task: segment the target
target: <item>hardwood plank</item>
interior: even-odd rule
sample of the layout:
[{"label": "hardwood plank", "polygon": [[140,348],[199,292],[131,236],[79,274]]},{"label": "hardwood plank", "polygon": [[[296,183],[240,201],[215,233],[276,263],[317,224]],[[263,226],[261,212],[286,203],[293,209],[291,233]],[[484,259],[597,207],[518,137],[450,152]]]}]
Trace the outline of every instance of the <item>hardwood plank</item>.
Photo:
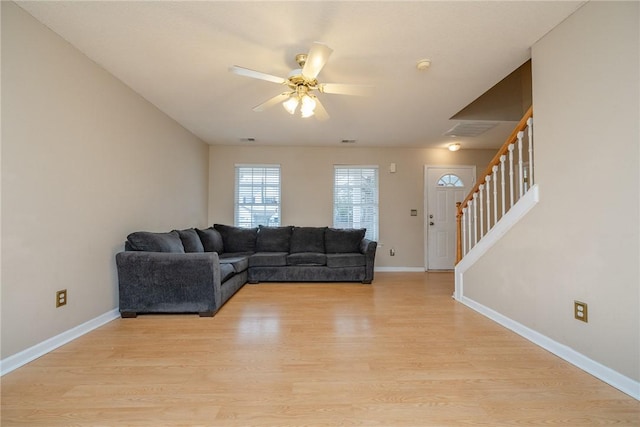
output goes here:
[{"label": "hardwood plank", "polygon": [[244,286],[213,318],[201,318],[196,315],[142,315],[135,319],[118,319],[1,378],[1,426],[333,426],[338,425],[397,426],[528,425],[640,425],[640,403],[451,299],[453,280],[452,273],[378,273],[373,285],[349,284],[266,284]]}]

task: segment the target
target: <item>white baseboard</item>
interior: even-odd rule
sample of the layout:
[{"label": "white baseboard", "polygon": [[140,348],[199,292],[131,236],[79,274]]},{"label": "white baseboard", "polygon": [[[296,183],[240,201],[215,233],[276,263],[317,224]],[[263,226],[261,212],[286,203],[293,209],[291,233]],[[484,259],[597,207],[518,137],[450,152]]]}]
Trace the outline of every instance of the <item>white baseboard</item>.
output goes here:
[{"label": "white baseboard", "polygon": [[4,375],[26,364],[87,333],[121,316],[117,308],[53,337],[46,340],[29,348],[4,359],[0,360],[0,376]]},{"label": "white baseboard", "polygon": [[374,267],[374,272],[425,272],[425,271],[424,267]]},{"label": "white baseboard", "polygon": [[640,401],[640,383],[613,370],[560,343],[505,316],[467,297],[455,298],[467,306],[503,326],[579,368],[617,389]]}]

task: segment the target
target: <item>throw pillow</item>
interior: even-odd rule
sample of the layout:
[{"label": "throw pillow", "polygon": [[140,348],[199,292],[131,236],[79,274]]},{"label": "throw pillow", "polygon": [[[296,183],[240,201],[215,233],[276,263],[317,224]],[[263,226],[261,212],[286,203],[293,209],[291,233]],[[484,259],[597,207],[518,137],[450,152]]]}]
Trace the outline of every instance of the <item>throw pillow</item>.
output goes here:
[{"label": "throw pillow", "polygon": [[292,227],[288,226],[282,227],[268,227],[260,225],[258,231],[256,245],[256,252],[289,252],[290,246],[290,240],[292,232]]},{"label": "throw pillow", "polygon": [[225,252],[229,253],[242,252],[255,252],[256,243],[258,228],[244,228],[219,224],[214,224],[214,228],[221,233],[224,246]]},{"label": "throw pillow", "polygon": [[360,252],[360,244],[366,233],[366,229],[342,229],[328,228],[325,234],[325,244],[327,253],[355,253]]},{"label": "throw pillow", "polygon": [[327,227],[293,227],[290,245],[290,253],[314,252],[319,253],[325,253],[324,234]]},{"label": "throw pillow", "polygon": [[204,248],[200,238],[198,234],[195,229],[191,228],[190,229],[180,230],[176,230],[182,242],[185,252],[189,253],[198,252],[204,252]]},{"label": "throw pillow", "polygon": [[160,233],[139,231],[141,232],[133,232],[126,237],[132,249],[136,251],[163,252],[184,253],[184,248],[178,233],[175,230],[167,233]]},{"label": "throw pillow", "polygon": [[220,233],[212,227],[203,230],[199,229],[195,229],[202,243],[205,252],[216,252],[221,255],[224,251],[224,247],[222,237]]}]

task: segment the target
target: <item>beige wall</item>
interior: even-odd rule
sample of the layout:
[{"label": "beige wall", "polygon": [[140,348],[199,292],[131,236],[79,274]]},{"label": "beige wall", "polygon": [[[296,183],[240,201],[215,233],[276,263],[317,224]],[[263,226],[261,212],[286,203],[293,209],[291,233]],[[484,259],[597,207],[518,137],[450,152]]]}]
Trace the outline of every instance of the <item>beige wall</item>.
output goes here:
[{"label": "beige wall", "polygon": [[[12,2],[2,2],[2,272],[1,279],[2,359],[118,307],[114,254],[121,249],[127,233],[141,229],[165,231],[172,228],[205,225],[207,207],[208,147],[30,16]],[[69,304],[55,309],[55,291],[68,288]]]},{"label": "beige wall", "polygon": [[[540,203],[464,276],[465,295],[636,381],[640,380],[640,285],[639,262],[640,258],[639,109],[639,2],[589,2],[535,45],[532,50],[536,175],[540,188]],[[589,324],[573,319],[573,300],[585,301],[589,307]]]},{"label": "beige wall", "polygon": [[[333,168],[335,164],[379,165],[379,201],[380,205],[379,240],[385,245],[377,252],[376,267],[397,267],[424,268],[423,220],[424,192],[424,165],[476,165],[478,174],[482,172],[495,153],[493,150],[463,150],[453,153],[443,149],[330,147],[261,147],[257,144],[245,147],[215,146],[210,147],[210,178],[209,223],[234,224],[234,164],[281,164],[282,206],[281,224],[315,226],[332,225],[333,185]],[[389,163],[397,163],[397,173],[389,173]],[[418,209],[418,217],[410,216],[410,209]],[[396,257],[388,256],[391,246],[396,250]]]}]

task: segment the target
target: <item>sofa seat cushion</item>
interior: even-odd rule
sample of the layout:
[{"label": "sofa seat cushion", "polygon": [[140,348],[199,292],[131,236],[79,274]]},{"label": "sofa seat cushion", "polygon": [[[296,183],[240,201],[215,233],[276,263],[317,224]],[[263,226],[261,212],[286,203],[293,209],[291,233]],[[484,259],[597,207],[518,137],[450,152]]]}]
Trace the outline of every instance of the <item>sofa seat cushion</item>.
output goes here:
[{"label": "sofa seat cushion", "polygon": [[328,228],[325,233],[325,245],[326,253],[354,253],[359,252],[360,244],[366,233],[366,229],[342,229]]},{"label": "sofa seat cushion", "polygon": [[257,252],[249,257],[249,267],[264,266],[287,266],[287,252]]},{"label": "sofa seat cushion", "polygon": [[289,226],[279,227],[268,227],[260,225],[258,231],[256,243],[256,252],[289,252],[290,248],[290,240],[293,227]]},{"label": "sofa seat cushion", "polygon": [[301,266],[308,265],[316,265],[321,266],[326,265],[326,256],[324,253],[310,252],[305,252],[301,253],[295,253],[287,255],[287,265]]},{"label": "sofa seat cushion", "polygon": [[366,259],[364,254],[358,253],[341,253],[337,254],[326,254],[327,266],[332,268],[339,267],[358,267],[366,265]]},{"label": "sofa seat cushion", "polygon": [[324,233],[327,227],[293,227],[290,243],[290,253],[325,253]]},{"label": "sofa seat cushion", "polygon": [[233,264],[229,263],[230,264],[220,264],[220,268],[221,282],[222,284],[224,282],[236,273]]},{"label": "sofa seat cushion", "polygon": [[131,249],[135,251],[159,252],[174,253],[184,253],[185,251],[181,240],[177,231],[173,231],[166,233],[160,233],[140,231],[132,233],[127,236],[127,240]]},{"label": "sofa seat cushion", "polygon": [[222,256],[220,256],[219,260],[220,264],[229,264],[233,266],[235,272],[239,273],[248,269],[249,265],[249,256],[240,254],[225,254]]}]

